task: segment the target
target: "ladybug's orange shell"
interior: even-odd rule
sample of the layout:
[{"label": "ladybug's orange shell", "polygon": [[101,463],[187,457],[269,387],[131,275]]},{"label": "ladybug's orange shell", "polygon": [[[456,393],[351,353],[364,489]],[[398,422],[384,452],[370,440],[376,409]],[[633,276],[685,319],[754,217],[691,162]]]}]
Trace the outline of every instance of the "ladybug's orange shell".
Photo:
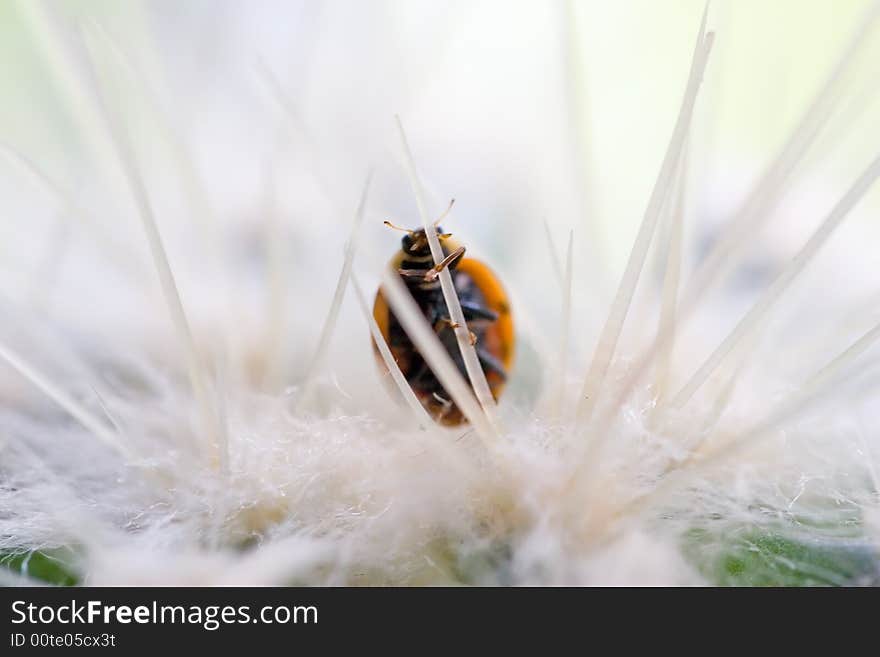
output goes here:
[{"label": "ladybug's orange shell", "polygon": [[[509,374],[514,360],[515,342],[513,323],[509,300],[499,279],[483,262],[472,258],[462,258],[458,263],[455,271],[467,275],[484,297],[486,307],[496,313],[499,317],[484,331],[483,342],[480,346],[503,364],[505,371]],[[377,293],[374,301],[373,314],[385,342],[390,344],[390,330],[389,307],[380,289]],[[500,397],[506,383],[505,379],[495,372],[487,372],[487,381],[491,391],[496,400]],[[391,347],[392,353],[405,378],[409,373],[409,350],[396,347]],[[459,411],[441,419],[443,424],[452,425],[462,424],[467,421]],[[403,256],[400,251],[388,265],[396,270]],[[386,370],[385,364],[376,350],[377,361]],[[427,404],[429,400],[420,400]]]}]

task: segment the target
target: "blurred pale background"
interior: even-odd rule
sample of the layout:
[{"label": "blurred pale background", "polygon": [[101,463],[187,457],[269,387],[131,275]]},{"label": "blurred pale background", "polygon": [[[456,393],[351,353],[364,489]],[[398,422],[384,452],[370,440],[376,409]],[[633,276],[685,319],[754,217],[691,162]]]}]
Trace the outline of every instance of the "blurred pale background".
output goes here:
[{"label": "blurred pale background", "polygon": [[[552,275],[541,220],[547,220],[561,255],[570,229],[575,233],[575,317],[588,317],[577,335],[594,336],[599,317],[616,285],[659,167],[680,103],[703,3],[698,0],[599,2],[269,2],[199,1],[49,2],[51,19],[87,41],[114,81],[113,99],[132,134],[186,303],[209,303],[218,286],[210,255],[215,231],[227,264],[258,250],[267,211],[278,214],[289,241],[287,256],[295,269],[289,292],[316,312],[288,318],[313,340],[335,281],[350,217],[368,168],[377,170],[357,269],[374,273],[398,242],[380,226],[385,217],[411,226],[419,220],[399,160],[392,116],[402,115],[436,213],[454,196],[457,208],[449,226],[493,262],[535,316],[558,316],[558,293],[546,293]],[[692,260],[718,223],[725,220],[792,131],[871,3],[866,0],[713,2],[709,23],[718,35],[692,129],[687,229]],[[64,184],[110,236],[148,261],[136,218],[89,103],[76,95],[30,3],[0,2],[0,139]],[[771,226],[756,237],[749,270],[759,288],[794,251],[880,147],[877,88],[880,36],[874,34],[847,77],[839,107],[807,158]],[[0,184],[5,207],[0,230],[0,278],[6,297],[22,302],[45,276],[79,291],[51,293],[53,311],[75,324],[98,315],[114,322],[125,316],[146,333],[140,300],[127,310],[101,272],[106,264],[62,264],[65,246],[83,239],[78,228],[59,228],[59,204],[4,160]],[[811,275],[835,300],[862,303],[880,284],[876,258],[880,196],[875,190],[836,236]],[[264,294],[259,277],[247,284],[235,270],[237,303]],[[207,204],[196,202],[179,160],[189,158]],[[355,310],[347,309],[344,324],[358,323]],[[64,271],[47,273],[47,261]]]}]

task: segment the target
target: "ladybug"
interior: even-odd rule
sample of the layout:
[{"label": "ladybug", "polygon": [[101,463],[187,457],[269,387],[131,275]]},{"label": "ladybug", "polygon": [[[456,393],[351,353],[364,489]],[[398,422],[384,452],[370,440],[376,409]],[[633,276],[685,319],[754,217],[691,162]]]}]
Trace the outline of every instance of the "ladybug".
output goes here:
[{"label": "ladybug", "polygon": [[[497,401],[504,388],[513,362],[514,350],[514,327],[508,298],[498,277],[480,260],[463,257],[466,249],[438,226],[441,217],[433,226],[441,242],[445,259],[435,267],[425,229],[409,230],[400,228],[386,221],[387,226],[405,232],[400,248],[388,265],[398,273],[447,352],[465,379],[467,374],[454,331],[457,327],[452,321],[444,299],[438,274],[444,267],[449,269],[475,349],[491,392]],[[374,299],[373,315],[386,342],[403,375],[430,416],[441,425],[453,426],[467,423],[466,419],[427,364],[389,307],[380,288]],[[374,343],[374,351],[381,369],[388,371]]]}]

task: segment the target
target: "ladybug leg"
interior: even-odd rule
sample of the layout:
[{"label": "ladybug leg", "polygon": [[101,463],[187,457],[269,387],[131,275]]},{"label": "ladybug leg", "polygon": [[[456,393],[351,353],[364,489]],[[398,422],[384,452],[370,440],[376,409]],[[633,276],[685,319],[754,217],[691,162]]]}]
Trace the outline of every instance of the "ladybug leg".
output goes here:
[{"label": "ladybug leg", "polygon": [[476,303],[468,301],[462,301],[461,306],[466,320],[482,320],[495,321],[498,317],[497,313]]},{"label": "ladybug leg", "polygon": [[477,349],[477,355],[481,364],[485,370],[491,370],[498,374],[504,379],[506,380],[507,376],[506,372],[502,363],[489,353],[481,349]]},{"label": "ladybug leg", "polygon": [[433,270],[415,269],[398,269],[398,274],[405,279],[409,279],[413,281],[419,281],[425,279],[426,273]]},{"label": "ladybug leg", "polygon": [[[435,325],[435,331],[439,332],[441,330],[446,327],[453,329],[459,328],[460,324],[451,320],[450,318],[441,318]],[[472,347],[477,343],[477,336],[474,332],[469,330],[469,340]]]},{"label": "ladybug leg", "polygon": [[444,269],[451,266],[454,268],[454,266],[463,256],[466,250],[464,246],[460,246],[432,268],[424,272],[423,271],[424,280],[428,282],[435,280]]},{"label": "ladybug leg", "polygon": [[440,406],[437,415],[435,419],[438,421],[442,420],[443,417],[448,414],[453,405],[452,401],[443,397],[435,392],[431,395]]},{"label": "ladybug leg", "polygon": [[462,246],[447,256],[438,264],[428,269],[398,269],[398,274],[406,279],[410,279],[417,281],[431,282],[435,280],[443,270],[457,262],[463,255],[466,247]]},{"label": "ladybug leg", "polygon": [[432,396],[437,402],[445,405],[451,403],[450,400],[446,399],[437,393],[433,391]]}]

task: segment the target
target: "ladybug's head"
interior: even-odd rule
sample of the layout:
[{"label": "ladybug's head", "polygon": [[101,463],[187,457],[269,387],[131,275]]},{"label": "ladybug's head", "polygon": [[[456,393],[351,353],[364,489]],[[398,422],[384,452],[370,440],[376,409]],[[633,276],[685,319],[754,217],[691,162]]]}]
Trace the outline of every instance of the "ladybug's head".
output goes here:
[{"label": "ladybug's head", "polygon": [[[384,221],[385,225],[392,229],[399,230],[405,233],[402,239],[402,249],[404,253],[413,256],[424,256],[430,254],[430,247],[425,230],[424,228],[413,230],[403,228],[394,224],[389,221]],[[438,224],[446,217],[453,207],[454,198],[443,213],[433,224],[433,227],[441,241],[451,236],[443,232],[442,228]]]},{"label": "ladybug's head", "polygon": [[[426,233],[424,229],[417,229],[419,230],[410,231],[401,239],[401,246],[404,253],[414,256],[421,256],[430,255],[430,248]],[[434,227],[439,239],[447,236],[439,226]]]}]

